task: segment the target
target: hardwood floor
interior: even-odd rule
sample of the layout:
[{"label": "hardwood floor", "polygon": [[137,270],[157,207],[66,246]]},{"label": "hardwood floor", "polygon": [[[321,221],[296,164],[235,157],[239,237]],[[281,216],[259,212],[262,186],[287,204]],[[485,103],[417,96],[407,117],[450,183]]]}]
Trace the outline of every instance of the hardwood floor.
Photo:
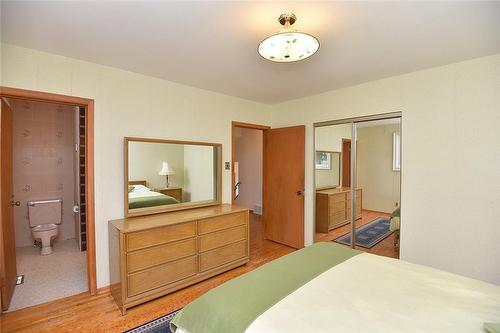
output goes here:
[{"label": "hardwood floor", "polygon": [[130,309],[123,317],[106,288],[100,290],[97,296],[91,296],[87,293],[82,294],[1,315],[0,320],[1,333],[14,332],[122,332],[172,312],[183,307],[209,290],[235,277],[252,270],[265,263],[294,251],[295,249],[263,239],[261,217],[251,214],[250,227],[250,262],[246,265],[235,269],[142,305]]},{"label": "hardwood floor", "polygon": [[[356,248],[365,252],[371,253],[375,254],[399,259],[399,248],[394,247],[394,233],[389,236],[373,247],[368,249],[362,247],[356,246]],[[350,224],[332,230],[328,233],[316,233],[316,241],[331,241],[349,232],[350,230]],[[367,210],[363,210],[362,214],[362,218],[356,221],[356,228],[366,224],[370,222],[374,219],[378,217],[385,217],[389,218],[390,214]]]}]

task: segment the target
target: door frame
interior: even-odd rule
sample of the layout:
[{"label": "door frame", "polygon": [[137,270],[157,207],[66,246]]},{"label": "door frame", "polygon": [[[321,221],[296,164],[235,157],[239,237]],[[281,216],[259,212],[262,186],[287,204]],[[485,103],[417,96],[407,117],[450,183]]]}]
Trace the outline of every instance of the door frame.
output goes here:
[{"label": "door frame", "polygon": [[[399,206],[401,206],[402,188],[403,163],[402,158],[404,152],[402,148],[403,136],[403,122],[402,111],[397,112],[393,112],[356,117],[313,123],[312,157],[313,187],[313,198],[312,202],[313,206],[313,214],[312,216],[314,221],[313,225],[312,236],[313,242],[316,242],[316,184],[315,161],[316,139],[316,128],[334,125],[348,124],[352,124],[351,139],[351,188],[356,188],[356,179],[352,176],[357,174],[356,166],[357,158],[354,158],[355,154],[357,157],[357,139],[356,132],[354,129],[357,123],[368,121],[382,120],[386,119],[397,118],[401,119],[400,125],[401,139],[401,158],[400,181],[400,195]],[[355,219],[354,219],[356,199],[355,198],[355,191],[351,191],[351,216],[350,220],[352,237],[351,238],[352,242],[351,247],[355,248]],[[356,144],[352,144],[353,140]],[[354,150],[354,155],[352,153]]]},{"label": "door frame", "polygon": [[[235,185],[234,166],[236,155],[237,150],[236,143],[235,128],[242,128],[253,129],[262,131],[263,137],[263,152],[266,144],[265,139],[265,134],[264,136],[265,131],[272,128],[269,126],[249,123],[233,121],[231,123],[231,204],[234,204],[234,189]],[[264,176],[265,170],[264,156],[263,154],[262,163],[263,176]],[[262,182],[262,198],[264,193],[264,185]],[[262,207],[263,212],[264,207]],[[262,205],[264,204],[262,201]]]},{"label": "door frame", "polygon": [[92,99],[36,91],[0,86],[0,97],[20,99],[32,101],[53,103],[80,106],[85,108],[86,123],[85,148],[86,157],[85,162],[85,179],[86,219],[87,248],[86,252],[87,260],[87,275],[89,291],[91,295],[97,295],[96,262],[95,239],[95,206],[94,183],[94,100]]},{"label": "door frame", "polygon": [[[343,163],[345,154],[344,149],[344,144],[345,142],[349,142],[349,147],[351,147],[352,143],[352,139],[342,138],[341,143],[341,172],[340,170],[341,175],[341,179],[340,183],[341,187],[346,187],[347,185],[348,184],[344,184],[344,178],[343,180],[344,174],[344,167]],[[351,164],[349,158],[349,170]],[[349,171],[349,176],[350,174],[350,169]]]}]

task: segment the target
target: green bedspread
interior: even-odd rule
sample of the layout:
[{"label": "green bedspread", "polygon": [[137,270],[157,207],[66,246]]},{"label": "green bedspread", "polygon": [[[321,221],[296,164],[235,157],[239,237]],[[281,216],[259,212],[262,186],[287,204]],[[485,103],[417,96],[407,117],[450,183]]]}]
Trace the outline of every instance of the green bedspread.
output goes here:
[{"label": "green bedspread", "polygon": [[488,333],[500,333],[500,323],[485,323],[484,326]]},{"label": "green bedspread", "polygon": [[179,203],[179,201],[172,197],[167,195],[158,195],[156,196],[150,196],[134,198],[129,198],[129,209],[141,208],[159,206]]},{"label": "green bedspread", "polygon": [[174,333],[178,326],[188,333],[243,333],[257,317],[285,297],[330,268],[362,252],[354,250],[341,245],[328,242],[320,242],[275,260],[241,276],[227,282],[218,287],[211,290],[188,305],[175,316],[171,323],[171,327]]}]

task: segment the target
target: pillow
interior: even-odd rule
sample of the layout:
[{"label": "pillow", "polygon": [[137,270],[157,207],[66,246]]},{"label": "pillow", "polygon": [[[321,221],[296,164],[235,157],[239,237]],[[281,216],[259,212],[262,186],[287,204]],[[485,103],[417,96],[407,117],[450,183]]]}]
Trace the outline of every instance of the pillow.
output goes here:
[{"label": "pillow", "polygon": [[134,189],[133,188],[133,192],[140,193],[150,192],[150,189],[147,187],[143,185],[133,185]]},{"label": "pillow", "polygon": [[134,186],[130,185],[128,187],[128,193],[130,193],[134,191]]}]

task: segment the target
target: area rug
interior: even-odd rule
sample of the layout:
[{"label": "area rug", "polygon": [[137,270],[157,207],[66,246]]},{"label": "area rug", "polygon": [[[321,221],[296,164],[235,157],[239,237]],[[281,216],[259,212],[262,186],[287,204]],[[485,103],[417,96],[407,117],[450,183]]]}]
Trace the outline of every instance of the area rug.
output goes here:
[{"label": "area rug", "polygon": [[174,312],[156,319],[151,321],[147,323],[127,331],[124,333],[172,333],[169,327],[170,322],[174,317],[180,310]]},{"label": "area rug", "polygon": [[[389,219],[379,217],[368,223],[360,227],[356,228],[356,245],[366,248],[370,248],[377,244],[387,237],[392,233],[389,229],[390,224]],[[350,245],[351,243],[351,235],[352,234],[348,233],[333,240],[333,241],[341,244]]]}]

